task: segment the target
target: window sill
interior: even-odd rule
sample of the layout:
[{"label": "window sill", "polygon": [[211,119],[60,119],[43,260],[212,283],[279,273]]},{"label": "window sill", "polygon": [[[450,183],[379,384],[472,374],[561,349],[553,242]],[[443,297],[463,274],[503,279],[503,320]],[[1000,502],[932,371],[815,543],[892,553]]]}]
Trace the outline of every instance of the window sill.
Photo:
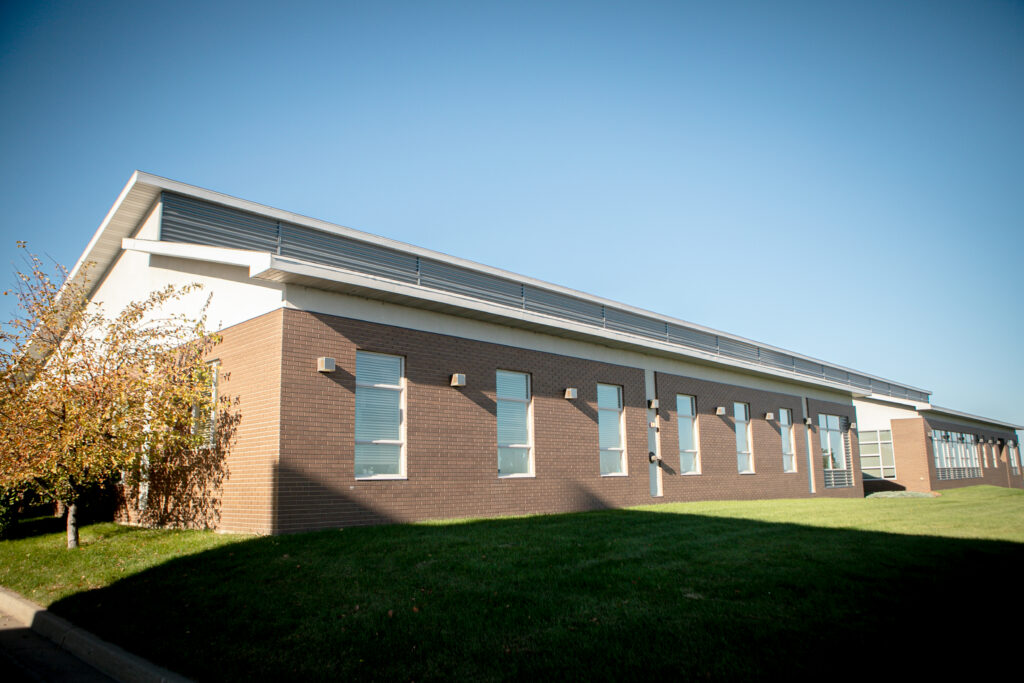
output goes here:
[{"label": "window sill", "polygon": [[754,475],[757,473],[754,471],[740,471],[742,472],[738,472],[738,474],[743,475]]},{"label": "window sill", "polygon": [[530,473],[528,474],[513,474],[503,475],[499,474],[498,477],[500,479],[515,479],[532,478],[536,478],[536,474]]},{"label": "window sill", "polygon": [[599,475],[603,478],[610,477],[628,477],[628,473],[606,473]]},{"label": "window sill", "polygon": [[700,476],[702,473],[698,471],[694,472],[680,472],[680,476]]},{"label": "window sill", "polygon": [[408,480],[408,475],[372,475],[374,476],[355,477],[355,481],[403,481]]}]

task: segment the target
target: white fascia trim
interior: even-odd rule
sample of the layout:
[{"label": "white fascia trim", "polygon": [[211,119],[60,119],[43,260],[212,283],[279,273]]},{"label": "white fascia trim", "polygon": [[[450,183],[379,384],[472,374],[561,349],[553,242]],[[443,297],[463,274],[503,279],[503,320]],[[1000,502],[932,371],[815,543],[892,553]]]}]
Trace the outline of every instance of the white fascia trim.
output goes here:
[{"label": "white fascia trim", "polygon": [[256,203],[136,170],[132,181],[165,190],[291,223],[346,237],[364,242],[447,263],[573,297],[592,303],[616,308],[664,322],[680,325],[732,340],[750,344],[781,353],[929,395],[931,391],[876,376],[854,369],[693,323],[544,281],[417,246]]},{"label": "white fascia trim", "polygon": [[[88,257],[95,248],[111,222],[122,206],[130,191],[134,189],[141,172],[136,170],[132,175],[109,210],[80,257],[69,274],[69,280],[74,280],[79,274],[91,261]],[[101,267],[100,277],[105,274],[106,267]],[[110,264],[97,264],[103,266]]]},{"label": "white fascia trim", "polygon": [[949,415],[950,416],[964,418],[1008,428],[1015,430],[1024,429],[1024,426],[1018,425],[1003,421],[967,413],[933,405],[929,405],[919,410],[926,412]]},{"label": "white fascia trim", "polygon": [[569,330],[592,338],[612,340],[643,350],[654,349],[671,356],[693,358],[758,374],[774,377],[807,385],[825,387],[846,394],[852,393],[850,387],[842,383],[745,362],[694,349],[689,349],[656,340],[606,328],[596,328],[522,309],[514,309],[447,292],[442,292],[365,275],[257,252],[247,252],[268,257],[270,266],[264,271],[251,270],[251,277],[279,282],[288,282],[290,275],[343,284],[355,287],[380,291],[399,296],[428,301],[463,309],[468,309],[508,319],[515,319],[552,329],[556,335],[558,330]]},{"label": "white fascia trim", "polygon": [[860,398],[902,406],[910,407],[916,410],[923,410],[931,408],[929,403],[907,399],[869,392],[870,393],[855,394],[855,398]]},{"label": "white fascia trim", "polygon": [[244,267],[250,268],[250,278],[271,268],[272,259],[270,253],[182,243],[125,238],[122,241],[122,249],[156,255]]}]

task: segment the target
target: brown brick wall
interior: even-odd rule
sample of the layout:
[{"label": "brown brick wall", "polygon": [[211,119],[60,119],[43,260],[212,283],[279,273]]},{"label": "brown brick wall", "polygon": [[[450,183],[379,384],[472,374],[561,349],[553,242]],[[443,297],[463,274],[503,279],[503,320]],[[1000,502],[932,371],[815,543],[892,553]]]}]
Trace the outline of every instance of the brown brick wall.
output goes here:
[{"label": "brown brick wall", "polygon": [[890,420],[892,433],[896,474],[895,483],[909,491],[920,492],[931,492],[932,469],[930,465],[932,455],[930,445],[926,437],[926,427],[923,418],[903,418]]},{"label": "brown brick wall", "polygon": [[[799,497],[810,496],[806,436],[807,428],[803,423],[801,397],[661,373],[656,378],[659,403],[661,450],[665,462],[663,481],[665,500],[745,499]],[[695,396],[701,468],[701,475],[680,474],[680,467],[676,394]],[[749,403],[750,410],[753,458],[755,474],[740,474],[738,470],[733,402]],[[794,425],[796,472],[785,472],[783,468],[780,427],[778,421],[780,407],[791,409]],[[858,484],[853,489],[825,489],[820,473],[821,465],[820,452],[814,440],[814,468],[818,494],[831,496],[864,495]],[[824,412],[846,415],[853,407],[820,402]],[[726,407],[726,416],[715,415],[718,406]],[[773,421],[765,420],[767,412],[773,413]]]},{"label": "brown brick wall", "polygon": [[274,476],[279,444],[282,329],[283,311],[278,310],[222,331],[223,340],[210,355],[220,361],[219,395],[230,397],[238,402],[233,408],[240,417],[234,442],[227,458],[228,476],[223,486],[219,530],[265,534],[273,532]]},{"label": "brown brick wall", "polygon": [[[649,490],[644,373],[639,369],[295,310],[283,310],[280,458],[274,474],[278,496],[273,531],[280,532],[406,520],[553,512],[677,500],[808,496],[806,445],[799,397],[658,374],[658,394],[662,401],[662,446],[666,464],[663,498],[653,499]],[[354,474],[354,423],[355,355],[357,349],[404,356],[407,386],[407,480],[356,480]],[[535,477],[502,479],[497,476],[495,373],[498,368],[530,373],[533,402]],[[600,382],[623,387],[628,477],[600,476],[595,385]],[[676,392],[697,395],[705,475],[678,476],[678,437],[674,430],[674,397]],[[750,402],[756,475],[739,475],[736,471],[735,439],[731,424],[731,400]],[[777,421],[779,407],[789,407],[794,414],[797,473],[783,473]],[[852,489],[825,489],[817,471],[819,496],[863,496],[859,475]],[[335,357],[338,370],[329,374],[316,373],[316,357]],[[821,411],[853,417],[853,406],[818,402]],[[727,421],[712,415],[718,400],[730,407]],[[467,387],[450,387],[451,373],[466,373]],[[567,386],[579,389],[576,401],[562,397]],[[777,413],[773,422],[763,420],[766,411]]]}]

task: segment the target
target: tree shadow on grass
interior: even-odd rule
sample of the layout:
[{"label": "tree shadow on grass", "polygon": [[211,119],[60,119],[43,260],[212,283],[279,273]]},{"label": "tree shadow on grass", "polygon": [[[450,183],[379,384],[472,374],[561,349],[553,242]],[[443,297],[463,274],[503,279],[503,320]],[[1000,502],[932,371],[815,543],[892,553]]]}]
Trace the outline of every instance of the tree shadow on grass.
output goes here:
[{"label": "tree shadow on grass", "polygon": [[51,610],[142,656],[198,680],[293,679],[544,679],[633,680],[657,675],[725,679],[800,679],[871,672],[947,675],[963,664],[976,674],[985,669],[971,647],[944,647],[941,643],[999,631],[997,617],[1020,607],[1019,573],[1024,554],[1021,544],[843,530],[638,510],[606,510],[586,513],[437,524],[353,528],[248,540],[166,563],[102,589],[70,597],[52,605]]}]

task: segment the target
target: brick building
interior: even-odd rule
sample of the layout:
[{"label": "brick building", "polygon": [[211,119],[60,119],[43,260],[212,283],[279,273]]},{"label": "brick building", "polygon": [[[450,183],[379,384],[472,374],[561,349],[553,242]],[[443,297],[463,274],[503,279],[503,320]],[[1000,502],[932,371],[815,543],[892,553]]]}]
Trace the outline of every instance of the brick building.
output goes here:
[{"label": "brick building", "polygon": [[928,406],[927,391],[551,284],[143,173],[135,173],[84,252],[71,277],[89,276],[94,301],[112,311],[162,285],[201,282],[206,291],[178,304],[192,311],[212,292],[208,320],[224,336],[210,360],[219,367],[218,393],[236,398],[239,421],[219,496],[218,529],[272,533],[392,521],[564,511],[662,501],[820,496],[861,497],[864,489],[858,461],[857,400]]}]

